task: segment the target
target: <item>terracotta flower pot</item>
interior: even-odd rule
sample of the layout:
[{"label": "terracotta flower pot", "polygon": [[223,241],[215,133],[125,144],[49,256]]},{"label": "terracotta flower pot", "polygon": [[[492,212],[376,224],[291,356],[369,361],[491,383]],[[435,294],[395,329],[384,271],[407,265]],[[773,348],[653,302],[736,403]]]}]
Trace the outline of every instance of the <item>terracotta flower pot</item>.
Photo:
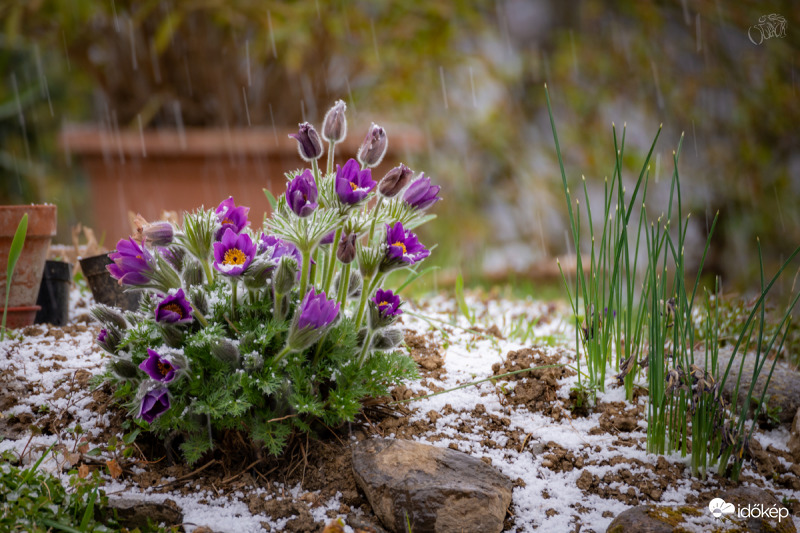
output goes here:
[{"label": "terracotta flower pot", "polygon": [[57,210],[55,205],[29,205],[25,206],[0,206],[0,299],[0,314],[5,303],[6,283],[6,272],[11,244],[18,225],[24,214],[28,213],[28,228],[23,249],[13,274],[8,305],[7,328],[18,328],[33,324],[34,318],[39,308],[36,303],[45,262],[52,237],[56,235],[57,223]]}]

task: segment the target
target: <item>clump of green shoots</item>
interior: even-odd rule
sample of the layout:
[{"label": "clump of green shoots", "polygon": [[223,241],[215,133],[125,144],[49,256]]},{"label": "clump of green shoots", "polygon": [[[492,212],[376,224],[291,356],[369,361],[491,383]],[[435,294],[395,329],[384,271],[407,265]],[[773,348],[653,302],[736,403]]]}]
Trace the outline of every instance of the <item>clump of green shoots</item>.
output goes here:
[{"label": "clump of green shoots", "polygon": [[[649,165],[660,131],[656,135],[639,173],[633,192],[629,195],[622,181],[622,163],[625,146],[625,127],[618,142],[616,128],[612,125],[615,162],[610,183],[607,178],[604,187],[601,231],[595,232],[595,222],[585,178],[582,185],[589,231],[582,229],[580,199],[573,199],[567,179],[554,121],[548,92],[545,86],[548,110],[559,163],[577,264],[576,275],[573,288],[558,264],[575,320],[579,396],[593,397],[596,392],[604,390],[607,370],[612,363],[620,371],[618,378],[624,382],[628,397],[632,398],[634,377],[638,358],[641,352],[645,297],[649,290],[648,275],[639,275],[638,259],[645,219],[644,205],[649,178]],[[589,247],[588,266],[584,262],[583,249]],[[632,227],[632,214],[638,210],[638,222]],[[611,357],[616,347],[616,361]]]}]

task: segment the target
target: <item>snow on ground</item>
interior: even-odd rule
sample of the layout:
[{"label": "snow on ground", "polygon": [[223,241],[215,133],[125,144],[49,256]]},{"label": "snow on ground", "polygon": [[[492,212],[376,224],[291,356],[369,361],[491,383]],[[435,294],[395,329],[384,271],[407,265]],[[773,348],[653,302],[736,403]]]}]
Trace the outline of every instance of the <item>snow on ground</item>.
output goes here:
[{"label": "snow on ground", "polygon": [[[656,463],[656,457],[647,454],[641,441],[646,432],[646,420],[640,416],[637,427],[630,435],[639,439],[638,444],[621,449],[614,444],[616,437],[605,432],[591,433],[599,422],[599,412],[582,418],[566,413],[558,419],[504,402],[497,387],[512,388],[520,382],[501,380],[497,385],[488,382],[409,403],[412,421],[424,421],[427,429],[413,438],[441,447],[455,446],[473,455],[490,459],[493,466],[517,482],[513,492],[512,510],[517,531],[570,531],[580,522],[584,531],[604,531],[616,515],[631,507],[622,501],[584,492],[577,483],[586,470],[598,479],[627,467],[634,476],[647,474],[628,463],[596,464],[556,471],[544,466],[544,446],[552,442],[573,453],[587,456],[599,463],[622,455],[627,459],[638,459],[647,464]],[[445,371],[440,380],[428,378],[428,384],[448,389],[493,375],[492,365],[503,362],[508,352],[542,344],[545,353],[558,356],[561,362],[572,366],[574,353],[563,347],[574,345],[574,331],[561,320],[553,305],[529,300],[467,300],[477,315],[477,325],[486,329],[494,325],[505,339],[468,332],[469,322],[458,312],[455,300],[440,296],[428,299],[420,306],[407,305],[402,326],[421,334],[429,334],[441,347]],[[88,436],[98,435],[108,419],[86,408],[93,400],[86,373],[97,373],[104,364],[104,355],[93,343],[99,328],[87,318],[91,297],[74,290],[69,334],[61,336],[61,330],[42,325],[0,343],[0,364],[4,377],[2,384],[16,390],[22,401],[0,414],[5,417],[49,409],[56,416],[68,411]],[[260,532],[262,522],[268,522],[274,531],[280,531],[288,519],[276,520],[249,512],[246,498],[251,494],[199,492],[188,496],[176,491],[163,493],[108,478],[105,490],[111,495],[155,502],[171,499],[182,508],[186,523],[207,526],[218,532]],[[0,452],[13,449],[28,465],[53,443],[63,444],[63,450],[75,450],[77,436],[21,434],[18,439],[0,441]],[[506,433],[497,430],[488,435],[477,432],[464,434],[463,423],[475,422],[477,404],[482,404],[487,417],[494,415],[504,420],[508,431],[518,430],[527,437],[520,449],[508,445]],[[663,492],[660,503],[682,505],[693,491],[692,480],[688,473]],[[789,434],[781,428],[759,437],[765,449],[768,443],[785,450]],[[615,380],[609,371],[607,391],[597,397],[601,402],[624,401],[624,391],[611,384]],[[67,456],[52,453],[42,467],[59,474]],[[317,520],[325,519],[327,511],[340,509],[337,497],[312,510]],[[577,376],[562,379],[558,398],[566,398]],[[800,492],[774,487],[776,492],[788,498],[800,499]],[[415,393],[431,393],[420,383],[408,384]],[[284,491],[297,496],[303,493],[301,486],[284,487]],[[671,463],[689,463],[677,455],[665,458]],[[620,482],[620,491],[639,490]],[[695,525],[699,531],[710,524],[701,520]],[[432,422],[429,415],[431,411],[441,414]],[[795,524],[800,526],[800,517],[794,517]]]}]

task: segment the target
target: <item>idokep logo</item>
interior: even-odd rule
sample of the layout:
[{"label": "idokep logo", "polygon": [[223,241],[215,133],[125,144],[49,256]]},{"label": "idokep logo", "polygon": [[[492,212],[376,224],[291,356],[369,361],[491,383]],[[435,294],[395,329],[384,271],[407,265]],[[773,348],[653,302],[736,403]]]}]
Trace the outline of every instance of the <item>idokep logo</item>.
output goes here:
[{"label": "idokep logo", "polygon": [[767,506],[763,504],[752,504],[738,507],[738,513],[735,505],[727,502],[721,498],[714,498],[709,503],[709,509],[715,518],[720,518],[724,515],[734,514],[740,518],[768,518],[777,519],[779,523],[789,516],[789,510],[778,504]]},{"label": "idokep logo", "polygon": [[709,503],[709,509],[716,519],[722,517],[722,515],[735,513],[736,509],[734,505],[730,503],[725,502],[722,498],[713,498]]}]

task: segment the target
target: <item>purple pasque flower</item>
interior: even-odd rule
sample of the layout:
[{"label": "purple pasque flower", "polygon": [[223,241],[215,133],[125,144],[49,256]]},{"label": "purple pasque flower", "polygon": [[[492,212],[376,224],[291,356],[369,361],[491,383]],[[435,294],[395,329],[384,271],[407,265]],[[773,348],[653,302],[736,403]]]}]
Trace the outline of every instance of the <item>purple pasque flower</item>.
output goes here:
[{"label": "purple pasque flower", "polygon": [[316,293],[313,286],[308,292],[301,303],[299,310],[299,317],[296,328],[301,331],[307,328],[316,329],[323,329],[330,325],[335,319],[339,313],[340,305],[335,299],[328,300],[324,291]]},{"label": "purple pasque flower", "polygon": [[430,255],[430,251],[425,248],[418,240],[417,236],[410,231],[405,230],[400,222],[396,222],[393,226],[386,223],[386,254],[381,264],[381,268],[385,271],[406,266],[410,266],[422,260]]},{"label": "purple pasque flower", "polygon": [[321,156],[323,152],[322,143],[318,134],[312,125],[307,122],[299,124],[299,130],[297,134],[289,134],[289,137],[294,138],[298,143],[298,151],[300,155],[305,161],[309,161],[317,159]]},{"label": "purple pasque flower", "polygon": [[282,256],[292,256],[297,262],[299,266],[302,262],[302,256],[295,244],[284,240],[276,236],[264,234],[259,238],[257,254],[264,255],[267,260],[279,261]]},{"label": "purple pasque flower", "polygon": [[352,205],[356,204],[364,200],[367,196],[375,187],[376,183],[371,176],[371,170],[368,168],[361,171],[359,163],[351,157],[342,168],[338,164],[335,179],[335,190],[340,200],[343,204]]},{"label": "purple pasque flower", "polygon": [[247,232],[237,235],[231,228],[227,228],[220,241],[213,243],[214,253],[214,267],[221,273],[228,276],[239,276],[248,268],[256,253],[256,248]]},{"label": "purple pasque flower", "polygon": [[170,408],[170,404],[168,388],[162,387],[147,392],[144,396],[141,404],[139,417],[149,423],[151,423]]},{"label": "purple pasque flower", "polygon": [[177,368],[174,364],[167,359],[162,357],[154,350],[147,349],[148,359],[144,360],[138,367],[144,371],[154,380],[164,383],[168,383],[174,379]]},{"label": "purple pasque flower", "polygon": [[376,305],[380,313],[381,317],[395,317],[401,315],[403,312],[401,308],[402,302],[399,296],[394,294],[391,290],[378,289],[372,300]]},{"label": "purple pasque flower", "polygon": [[145,285],[151,281],[150,274],[153,270],[152,266],[154,261],[153,257],[147,249],[143,246],[138,245],[133,239],[122,239],[117,244],[117,251],[107,255],[115,263],[105,266],[110,274],[122,285]]},{"label": "purple pasque flower", "polygon": [[318,196],[318,190],[312,173],[308,168],[304,172],[298,175],[287,184],[286,199],[287,203],[291,209],[297,216],[302,218],[311,215],[318,206],[317,200]]},{"label": "purple pasque flower", "polygon": [[173,324],[183,324],[192,322],[193,318],[192,313],[193,309],[188,301],[182,288],[180,288],[174,294],[168,295],[161,300],[156,306],[155,311],[155,318],[157,322]]},{"label": "purple pasque flower", "polygon": [[215,240],[219,240],[228,228],[232,229],[235,233],[239,234],[249,223],[248,219],[249,207],[241,206],[236,206],[232,196],[227,199],[222,201],[218,206],[215,212],[221,225],[215,236]]},{"label": "purple pasque flower", "polygon": [[426,177],[422,172],[419,178],[410,184],[403,197],[404,201],[411,207],[417,210],[422,211],[428,208],[442,198],[438,196],[441,187],[432,185],[430,179]]}]

